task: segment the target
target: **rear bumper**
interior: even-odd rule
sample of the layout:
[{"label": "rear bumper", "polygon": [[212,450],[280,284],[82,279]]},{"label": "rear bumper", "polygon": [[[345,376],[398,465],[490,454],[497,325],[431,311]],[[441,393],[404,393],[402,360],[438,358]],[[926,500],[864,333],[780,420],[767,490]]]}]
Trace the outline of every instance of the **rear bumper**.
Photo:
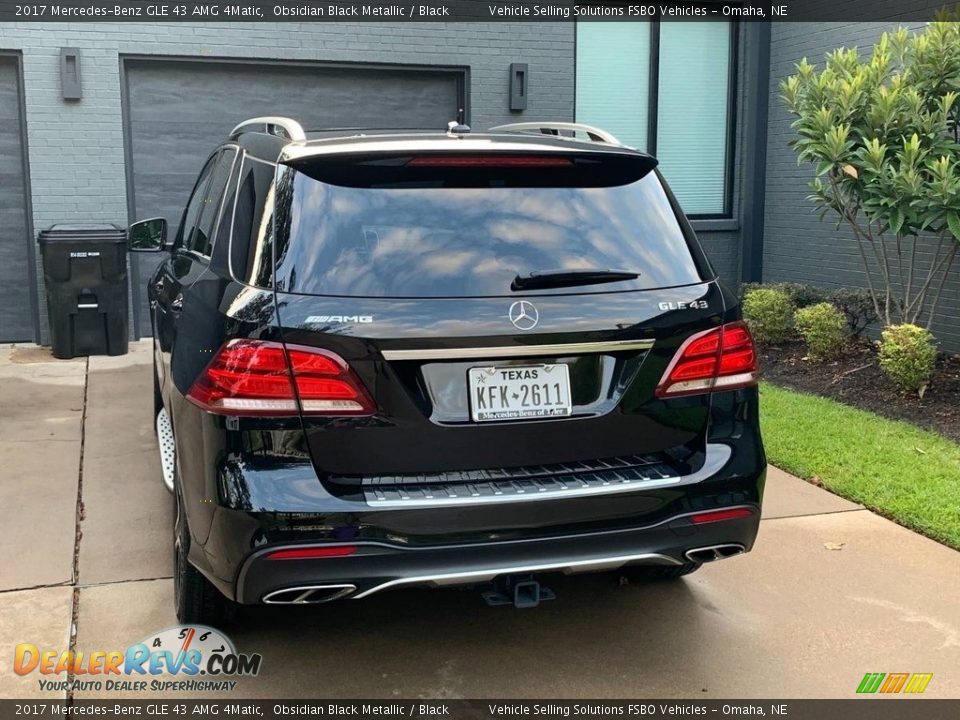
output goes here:
[{"label": "rear bumper", "polygon": [[[608,488],[585,488],[583,492],[544,486],[536,493],[495,501],[483,497],[464,502],[451,497],[380,503],[361,494],[351,498],[334,496],[326,490],[309,460],[242,453],[219,455],[206,495],[217,499],[187,506],[193,540],[190,559],[227,597],[243,603],[258,603],[279,590],[333,584],[343,597],[363,598],[391,588],[415,585],[468,584],[484,582],[498,575],[554,571],[573,572],[608,569],[635,564],[676,564],[686,562],[688,550],[731,544],[750,550],[758,531],[766,465],[756,421],[754,390],[739,414],[720,407],[719,414],[733,422],[714,422],[716,432],[709,442],[724,445],[722,454],[709,449],[702,466],[673,478],[622,479]],[[266,556],[277,549],[351,545],[357,550],[349,556],[306,559],[270,559]],[[695,514],[731,507],[751,508],[749,517],[695,525],[690,518]],[[732,404],[735,393],[719,393],[715,407],[725,395]]]},{"label": "rear bumper", "polygon": [[351,556],[294,560],[268,558],[277,549],[315,547],[317,542],[274,545],[250,554],[243,563],[237,577],[235,599],[243,603],[290,601],[290,595],[276,595],[292,588],[331,587],[330,596],[361,599],[388,589],[409,586],[434,586],[483,583],[502,575],[553,572],[573,573],[612,570],[629,565],[678,565],[688,561],[686,553],[699,548],[732,545],[745,552],[751,549],[759,527],[760,507],[755,505],[740,505],[753,511],[748,517],[694,526],[690,514],[676,516],[646,527],[527,540],[434,547],[412,548],[377,542],[355,543],[356,551]]}]

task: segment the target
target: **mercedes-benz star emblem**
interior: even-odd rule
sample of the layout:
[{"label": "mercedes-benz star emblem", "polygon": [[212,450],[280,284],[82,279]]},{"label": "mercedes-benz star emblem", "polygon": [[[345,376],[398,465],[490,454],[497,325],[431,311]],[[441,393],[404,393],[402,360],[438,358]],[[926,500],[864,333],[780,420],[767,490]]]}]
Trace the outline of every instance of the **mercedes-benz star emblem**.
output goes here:
[{"label": "mercedes-benz star emblem", "polygon": [[533,329],[538,323],[539,319],[539,314],[537,308],[530,302],[522,300],[513,303],[510,307],[508,313],[509,318],[512,324],[517,328],[524,331]]}]

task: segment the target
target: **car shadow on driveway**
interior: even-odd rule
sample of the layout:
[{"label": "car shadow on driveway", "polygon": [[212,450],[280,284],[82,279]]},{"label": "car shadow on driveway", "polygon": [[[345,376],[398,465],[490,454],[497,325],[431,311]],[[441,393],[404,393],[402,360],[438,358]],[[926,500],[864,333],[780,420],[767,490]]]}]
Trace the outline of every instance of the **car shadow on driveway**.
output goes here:
[{"label": "car shadow on driveway", "polygon": [[477,588],[409,589],[391,591],[360,601],[342,601],[324,606],[248,607],[230,633],[242,652],[261,652],[265,659],[263,677],[274,696],[313,695],[363,697],[557,697],[624,696],[656,686],[673,695],[678,674],[696,663],[700,620],[704,610],[692,585],[685,581],[621,584],[615,572],[575,576],[545,575],[540,580],[558,594],[558,600],[542,602],[536,610],[486,606]]}]

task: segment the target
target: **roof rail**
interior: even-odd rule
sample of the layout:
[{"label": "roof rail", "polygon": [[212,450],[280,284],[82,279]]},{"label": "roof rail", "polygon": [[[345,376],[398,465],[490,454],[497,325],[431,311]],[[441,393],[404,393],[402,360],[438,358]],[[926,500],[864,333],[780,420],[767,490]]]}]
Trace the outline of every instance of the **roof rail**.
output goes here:
[{"label": "roof rail", "polygon": [[605,130],[584,124],[578,123],[555,121],[544,121],[542,122],[528,122],[505,124],[490,128],[490,132],[498,131],[511,132],[529,132],[534,131],[544,134],[558,135],[560,131],[580,132],[586,134],[591,141],[600,142],[616,145],[623,145],[617,138]]},{"label": "roof rail", "polygon": [[[230,133],[229,139],[235,139],[244,132],[262,132],[280,137],[284,134],[292,141],[304,141],[306,136],[302,126],[296,121],[287,117],[275,116],[266,116],[248,119],[237,125]],[[251,126],[261,126],[263,129],[255,129]]]}]

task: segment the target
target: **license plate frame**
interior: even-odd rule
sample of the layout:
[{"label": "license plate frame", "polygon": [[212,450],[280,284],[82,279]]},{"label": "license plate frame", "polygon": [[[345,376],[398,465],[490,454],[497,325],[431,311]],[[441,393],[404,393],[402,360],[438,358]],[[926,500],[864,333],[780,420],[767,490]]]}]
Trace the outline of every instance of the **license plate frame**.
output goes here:
[{"label": "license plate frame", "polygon": [[570,388],[569,365],[562,363],[538,363],[518,365],[490,365],[469,368],[467,374],[468,401],[471,420],[477,423],[498,422],[524,420],[540,420],[569,417],[573,410]]}]

